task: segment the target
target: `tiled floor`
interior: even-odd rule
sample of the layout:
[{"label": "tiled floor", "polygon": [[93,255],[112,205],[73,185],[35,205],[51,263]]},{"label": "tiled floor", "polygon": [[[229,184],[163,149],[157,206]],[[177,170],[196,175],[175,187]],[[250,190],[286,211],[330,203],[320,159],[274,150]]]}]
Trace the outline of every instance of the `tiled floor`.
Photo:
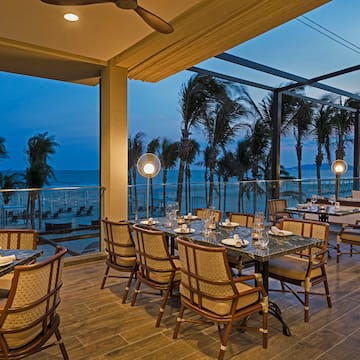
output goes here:
[{"label": "tiled floor", "polygon": [[[109,280],[109,286],[100,291],[100,284],[104,269],[103,260],[66,267],[64,273],[64,287],[62,293],[62,303],[59,309],[61,317],[61,330],[71,360],[111,359],[132,360],[141,359],[145,360],[210,359],[218,358],[219,340],[216,326],[204,325],[182,324],[178,340],[171,339],[179,304],[179,298],[175,296],[171,298],[165,312],[160,328],[155,328],[155,321],[161,297],[147,294],[139,294],[137,304],[133,307],[121,303],[124,281],[120,283],[114,279]],[[278,303],[282,310],[284,318],[291,328],[292,336],[288,337],[283,335],[280,323],[273,317],[269,315],[269,342],[268,349],[262,349],[260,334],[247,332],[242,333],[235,329],[232,333],[225,359],[260,359],[293,360],[314,359],[329,360],[354,359],[358,357],[360,340],[360,256],[350,257],[344,254],[337,266],[334,250],[330,250],[332,257],[328,263],[328,275],[333,304],[333,308],[329,310],[324,297],[312,297],[310,303],[310,323],[303,323],[303,306],[290,294],[271,293],[270,297]],[[58,348],[54,347],[47,351],[32,357],[33,360],[50,359],[62,359]],[[257,322],[258,318],[252,317],[249,321]]]}]

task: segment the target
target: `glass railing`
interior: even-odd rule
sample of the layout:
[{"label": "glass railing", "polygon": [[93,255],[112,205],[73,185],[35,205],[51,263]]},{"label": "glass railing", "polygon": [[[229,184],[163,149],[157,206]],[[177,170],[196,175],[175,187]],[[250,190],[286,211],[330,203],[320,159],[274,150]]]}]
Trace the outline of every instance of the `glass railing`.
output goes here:
[{"label": "glass railing", "polygon": [[[101,251],[100,226],[100,220],[102,216],[103,188],[95,187],[80,187],[2,190],[0,197],[0,222],[2,228],[36,228],[39,232],[39,245],[44,251],[45,256],[52,254],[56,245],[61,244],[69,249],[69,256],[77,256],[97,254]],[[220,183],[214,183],[212,192],[204,183],[192,183],[184,187],[181,208],[181,214],[193,213],[196,208],[203,208],[211,205],[222,211],[225,217],[227,212],[238,212],[253,213],[260,210],[267,214],[267,201],[274,197],[274,192],[278,192],[280,198],[286,198],[289,206],[294,206],[299,203],[304,202],[314,194],[325,197],[329,197],[335,193],[335,179],[322,179],[320,184],[314,179],[300,180],[263,181],[251,181]],[[177,184],[171,183],[165,185],[153,183],[149,190],[149,201],[147,201],[147,185],[128,186],[128,219],[146,218],[147,209],[150,217],[164,216],[166,206],[176,201]],[[342,178],[340,186],[340,197],[346,197],[351,196],[351,192],[359,183],[358,179],[348,178]]]},{"label": "glass railing", "polygon": [[100,220],[103,194],[103,190],[99,187],[78,187],[31,189],[1,190],[1,207],[0,220],[2,228],[32,228],[38,230],[39,234],[39,246],[43,251],[45,256],[53,254],[55,245],[62,245],[68,248],[68,255],[75,256],[100,252]]},{"label": "glass railing", "polygon": [[[184,190],[181,203],[181,213],[185,214],[189,212],[194,212],[194,209],[211,206],[221,210],[225,214],[228,212],[238,212],[253,213],[256,211],[262,211],[267,212],[267,201],[272,198],[277,197],[287,199],[289,206],[294,206],[309,199],[314,195],[327,198],[335,194],[336,188],[336,179],[322,179],[320,183],[315,179],[293,180],[276,181],[268,180],[234,182],[222,183],[214,183],[212,193],[209,188],[209,184],[199,183],[192,183],[185,188],[189,191]],[[153,183],[150,187],[150,192],[149,201],[147,201],[147,185],[139,185],[135,187],[129,187],[129,219],[145,218],[148,209],[149,216],[154,217],[164,216],[167,204],[175,203],[177,186],[176,184],[168,184],[166,185]],[[340,182],[340,197],[347,197],[351,196],[351,191],[358,186],[358,179],[348,178],[342,178]]]}]

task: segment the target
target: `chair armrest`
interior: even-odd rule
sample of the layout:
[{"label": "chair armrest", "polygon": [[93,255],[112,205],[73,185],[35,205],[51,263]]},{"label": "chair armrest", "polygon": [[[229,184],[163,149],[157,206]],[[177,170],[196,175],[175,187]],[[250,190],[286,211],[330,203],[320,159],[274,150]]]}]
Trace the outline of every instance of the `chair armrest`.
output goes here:
[{"label": "chair armrest", "polygon": [[240,282],[244,282],[250,280],[256,280],[256,278],[255,274],[252,274],[248,275],[242,275],[238,277],[234,277],[233,280],[235,283]]}]

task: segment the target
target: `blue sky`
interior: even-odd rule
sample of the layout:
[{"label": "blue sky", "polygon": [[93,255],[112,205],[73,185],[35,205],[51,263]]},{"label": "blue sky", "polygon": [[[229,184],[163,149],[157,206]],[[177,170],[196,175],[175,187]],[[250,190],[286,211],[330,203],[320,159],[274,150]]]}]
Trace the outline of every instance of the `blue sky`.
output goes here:
[{"label": "blue sky", "polygon": [[[97,169],[99,161],[99,147],[98,140],[99,88],[33,78],[0,72],[0,106],[1,136],[5,138],[10,159],[0,160],[0,169],[23,169],[27,166],[25,150],[27,139],[38,133],[47,131],[60,145],[50,164],[56,169]],[[294,20],[228,51],[235,55],[309,78],[358,64],[360,50],[353,51],[339,44],[307,26],[297,20]],[[133,136],[136,132],[146,130],[146,142],[158,136],[175,141],[179,139],[181,119],[179,111],[179,95],[182,86],[193,73],[184,71],[158,83],[146,83],[138,81],[129,81],[129,135]],[[305,15],[328,29],[357,45],[360,33],[357,16],[360,12],[360,0],[335,0]],[[275,86],[285,82],[284,80],[212,59],[198,65],[204,68]],[[348,75],[323,82],[353,92],[360,92],[360,73],[356,72]],[[291,136],[282,141],[281,162],[287,167],[296,166],[295,150]],[[312,163],[315,155],[315,142],[310,140],[305,143],[304,156],[304,163]],[[267,92],[246,88],[255,99],[261,100]],[[324,94],[310,89],[306,95],[317,96]],[[196,134],[199,142],[205,142],[201,134]],[[352,162],[350,149],[347,159]]]}]

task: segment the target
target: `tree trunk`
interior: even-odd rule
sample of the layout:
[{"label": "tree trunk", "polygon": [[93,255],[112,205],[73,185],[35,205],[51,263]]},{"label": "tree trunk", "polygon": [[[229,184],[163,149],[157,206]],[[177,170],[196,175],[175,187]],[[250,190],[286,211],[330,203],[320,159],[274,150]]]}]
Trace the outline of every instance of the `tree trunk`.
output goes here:
[{"label": "tree trunk", "polygon": [[321,146],[319,143],[317,154],[315,158],[316,167],[317,181],[318,194],[321,195],[322,195],[321,176],[321,167],[323,160],[323,155],[321,147]]},{"label": "tree trunk", "polygon": [[183,188],[183,183],[185,166],[186,162],[184,160],[180,160],[180,162],[178,176],[177,191],[176,200],[179,206],[179,213],[181,213],[182,198]]},{"label": "tree trunk", "polygon": [[302,171],[301,167],[302,161],[302,145],[300,140],[298,140],[296,145],[297,163],[298,175],[298,179],[300,180],[298,183],[298,202],[301,203],[302,201]]}]

